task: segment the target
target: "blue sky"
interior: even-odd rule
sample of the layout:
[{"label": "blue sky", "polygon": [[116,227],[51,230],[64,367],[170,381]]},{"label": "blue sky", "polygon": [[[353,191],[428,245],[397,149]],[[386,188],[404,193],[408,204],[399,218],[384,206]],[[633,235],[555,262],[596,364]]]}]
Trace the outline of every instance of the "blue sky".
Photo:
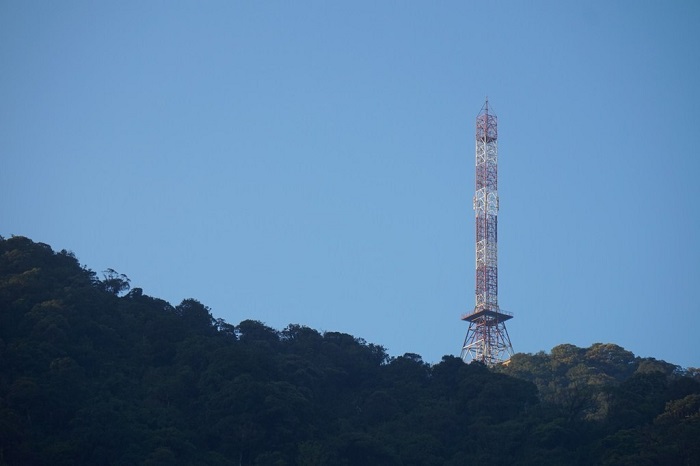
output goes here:
[{"label": "blue sky", "polygon": [[445,354],[458,354],[467,328],[458,318],[474,306],[474,121],[487,95],[499,119],[499,303],[516,317],[507,323],[515,351],[533,353],[565,342],[584,347],[596,342],[614,342],[636,353],[687,366],[700,366],[700,246],[700,111],[700,4],[694,1],[496,2],[30,2],[0,2],[0,236],[21,235],[75,252],[81,263],[96,271],[115,268],[148,294],[176,303],[193,296],[231,324],[252,317],[280,330],[293,322],[324,331],[342,331],[384,346],[394,356],[412,351],[435,363]]}]

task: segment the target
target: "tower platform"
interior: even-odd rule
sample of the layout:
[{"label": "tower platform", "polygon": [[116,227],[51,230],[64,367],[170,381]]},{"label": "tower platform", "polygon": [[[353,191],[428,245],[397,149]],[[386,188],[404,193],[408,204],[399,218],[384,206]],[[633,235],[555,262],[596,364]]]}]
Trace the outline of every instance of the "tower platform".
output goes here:
[{"label": "tower platform", "polygon": [[492,319],[500,322],[504,322],[512,318],[513,318],[513,314],[509,312],[501,310],[493,310],[486,308],[479,308],[481,309],[476,309],[470,313],[464,314],[462,315],[461,320],[471,322],[478,320],[483,317],[488,317]]}]

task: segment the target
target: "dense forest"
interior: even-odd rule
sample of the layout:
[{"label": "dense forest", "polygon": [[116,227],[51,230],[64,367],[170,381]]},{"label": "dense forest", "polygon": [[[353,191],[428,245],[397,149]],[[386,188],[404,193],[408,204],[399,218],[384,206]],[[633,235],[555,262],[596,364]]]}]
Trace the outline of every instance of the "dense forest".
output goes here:
[{"label": "dense forest", "polygon": [[415,353],[391,358],[382,347],[344,333],[316,331],[296,323],[278,331],[252,319],[234,325],[213,317],[208,307],[191,298],[175,306],[130,287],[129,278],[110,269],[99,275],[80,265],[71,251],[54,252],[50,246],[22,237],[0,238],[0,465],[472,465],[700,465],[700,371],[649,358],[640,358],[614,344],[593,344],[589,349],[563,344],[546,353],[516,354],[508,365],[490,369],[478,363],[464,364],[458,357],[444,356],[438,364],[427,364]]}]

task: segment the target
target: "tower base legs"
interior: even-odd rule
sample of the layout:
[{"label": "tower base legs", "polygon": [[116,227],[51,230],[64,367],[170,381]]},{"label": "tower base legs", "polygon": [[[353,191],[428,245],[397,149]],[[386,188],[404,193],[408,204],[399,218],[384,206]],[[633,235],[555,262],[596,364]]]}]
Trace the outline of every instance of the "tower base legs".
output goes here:
[{"label": "tower base legs", "polygon": [[504,322],[491,316],[481,316],[476,319],[469,321],[469,327],[464,342],[461,353],[461,357],[464,362],[479,361],[489,366],[493,366],[508,361],[514,353],[510,339]]}]

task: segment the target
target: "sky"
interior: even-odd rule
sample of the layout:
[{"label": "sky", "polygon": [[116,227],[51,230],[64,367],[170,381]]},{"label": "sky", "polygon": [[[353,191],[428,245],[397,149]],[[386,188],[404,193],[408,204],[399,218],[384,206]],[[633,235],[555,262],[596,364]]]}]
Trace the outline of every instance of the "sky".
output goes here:
[{"label": "sky", "polygon": [[459,355],[468,326],[459,317],[474,308],[474,124],[486,98],[499,119],[499,304],[516,316],[506,324],[515,352],[536,353],[566,342],[585,348],[596,342],[617,344],[642,357],[653,357],[686,367],[700,367],[700,181],[700,3],[693,1],[370,2],[0,1],[0,236],[22,235],[74,253],[82,264],[98,273],[111,268],[130,277],[131,285],[175,305],[187,298],[197,299],[230,324],[253,318],[279,330],[293,322],[322,331],[340,331],[385,347],[392,357],[415,352],[432,364],[446,354]]}]

